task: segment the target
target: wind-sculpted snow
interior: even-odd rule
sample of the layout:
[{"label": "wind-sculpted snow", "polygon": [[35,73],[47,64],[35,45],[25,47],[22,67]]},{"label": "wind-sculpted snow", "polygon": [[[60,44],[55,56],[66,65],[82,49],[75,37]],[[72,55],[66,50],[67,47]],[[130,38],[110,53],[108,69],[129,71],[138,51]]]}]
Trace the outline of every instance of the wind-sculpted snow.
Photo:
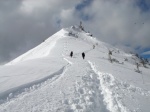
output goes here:
[{"label": "wind-sculpted snow", "polygon": [[51,50],[52,50],[56,43],[60,38],[63,38],[63,35],[62,34],[66,32],[62,29],[62,30],[53,35],[49,38],[48,39],[43,41],[43,43],[42,43],[36,47],[30,50],[24,54],[15,59],[5,65],[10,65],[20,62],[33,59],[45,57],[49,55]]},{"label": "wind-sculpted snow", "polygon": [[46,83],[51,82],[55,80],[61,76],[65,70],[66,68],[66,66],[65,66],[59,70],[58,71],[43,78],[38,80],[36,80],[32,82],[22,85],[18,87],[13,88],[4,92],[0,94],[0,103],[3,103],[10,100],[15,97],[19,96],[21,94],[26,94],[24,93],[32,91],[42,86],[48,84]]},{"label": "wind-sculpted snow", "polygon": [[[62,76],[63,78],[63,76],[70,65],[71,64],[68,64],[61,69],[55,73],[48,76],[44,78],[37,81],[33,82],[29,84],[24,85],[14,90],[14,93],[10,93],[8,97],[6,98],[8,99],[1,100],[0,104],[1,102],[2,104],[0,106],[0,112],[4,112],[3,111],[7,112],[11,112],[11,111],[15,112],[17,111],[21,112],[32,111],[30,110],[37,112],[38,111],[43,110],[48,111],[51,109],[49,108],[45,108],[47,109],[41,108],[39,105],[39,107],[35,109],[33,107],[31,110],[30,106],[30,105],[34,105],[34,106],[38,104],[30,103],[32,97],[33,102],[43,100],[44,100],[45,98],[46,102],[41,102],[42,105],[47,103],[48,98],[43,97],[43,95],[48,94],[47,91],[45,93],[45,88],[49,88],[47,87],[52,86],[53,88],[53,83],[56,83],[58,79],[59,80]],[[14,105],[15,104],[17,103],[20,102],[18,106]],[[23,104],[28,102],[29,100],[29,104],[25,104],[25,105]],[[12,107],[15,106],[15,109],[14,107],[12,111],[11,108]],[[39,91],[41,92],[39,95]],[[42,93],[41,91],[42,89]],[[21,107],[21,111],[20,109]]]}]

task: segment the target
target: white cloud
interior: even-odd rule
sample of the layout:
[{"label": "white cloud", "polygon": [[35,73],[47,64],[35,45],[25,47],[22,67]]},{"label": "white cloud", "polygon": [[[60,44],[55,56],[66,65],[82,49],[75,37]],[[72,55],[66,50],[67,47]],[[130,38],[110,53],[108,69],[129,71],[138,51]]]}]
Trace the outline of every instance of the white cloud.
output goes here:
[{"label": "white cloud", "polygon": [[20,9],[21,11],[26,13],[28,14],[32,14],[36,12],[37,12],[41,13],[42,11],[47,12],[54,13],[52,14],[57,13],[59,13],[61,10],[66,9],[67,9],[74,6],[77,1],[63,0],[23,0],[22,5],[21,3]]},{"label": "white cloud", "polygon": [[[87,21],[85,22],[87,27],[87,28],[91,29],[94,34],[104,41],[109,42],[113,44],[117,42],[127,43],[131,44],[132,42],[133,47],[140,46],[146,47],[150,44],[146,42],[150,39],[149,38],[146,34],[148,33],[147,28],[148,30],[150,21],[146,21],[149,17],[149,16],[146,12],[145,14],[141,13],[139,8],[134,6],[134,2],[130,0],[112,0],[114,1],[108,0],[94,0],[91,6],[85,8],[82,12],[91,16],[93,16],[93,20]],[[46,14],[50,14],[51,16],[50,20],[52,23],[56,19],[60,19],[62,23],[62,27],[71,25],[75,23],[76,24],[82,19],[78,17],[78,15],[75,11],[75,5],[81,1],[75,2],[71,2],[68,0],[60,0],[62,1],[56,0],[37,0],[39,1],[31,0],[24,0],[22,3],[21,7],[22,11],[24,11],[31,14],[31,16],[38,13],[38,16],[41,16],[43,12]],[[143,38],[145,38],[141,41],[138,41],[142,39]],[[145,23],[144,25],[141,23]]]},{"label": "white cloud", "polygon": [[39,1],[35,0],[24,0],[22,3],[21,8],[20,6],[21,11],[26,13],[29,14],[33,13],[33,11],[36,11],[34,10],[44,8],[48,7],[47,2],[46,4],[46,0],[37,0]]},{"label": "white cloud", "polygon": [[[143,11],[139,7],[134,4],[136,4],[136,0],[94,0],[92,4],[88,7],[85,8],[81,11],[77,13],[79,13],[81,12],[85,14],[88,14],[92,19],[88,21],[82,22],[85,23],[86,28],[88,29],[100,39],[104,41],[108,42],[112,44],[121,43],[131,45],[131,47],[135,48],[139,46],[143,47],[142,48],[146,47],[150,47],[150,36],[149,38],[150,32],[149,33],[150,25],[150,13],[148,12],[141,12]],[[71,21],[73,24],[73,21],[80,21],[80,18],[76,17],[75,13],[72,13],[72,18],[67,17],[62,19],[63,24],[67,24]]]}]

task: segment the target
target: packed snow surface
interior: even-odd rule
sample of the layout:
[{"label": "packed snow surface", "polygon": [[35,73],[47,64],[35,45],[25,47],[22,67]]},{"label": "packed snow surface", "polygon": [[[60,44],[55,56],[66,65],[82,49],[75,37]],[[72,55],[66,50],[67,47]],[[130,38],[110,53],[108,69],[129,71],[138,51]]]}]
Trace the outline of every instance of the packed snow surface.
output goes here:
[{"label": "packed snow surface", "polygon": [[[88,33],[85,32],[76,27],[72,27],[61,30],[47,39],[38,46],[34,48],[3,66],[0,66],[0,112],[150,112],[150,67],[148,63],[144,66],[140,65],[138,73],[137,70],[136,63],[140,62],[139,58],[132,54],[128,54],[121,50],[103,42],[97,40]],[[111,59],[113,60],[111,64],[108,54],[109,50],[112,51]],[[82,59],[82,52],[86,53],[85,54],[85,59]],[[71,51],[73,51],[73,56],[72,58],[69,56]],[[94,49],[93,44],[95,47]]]}]

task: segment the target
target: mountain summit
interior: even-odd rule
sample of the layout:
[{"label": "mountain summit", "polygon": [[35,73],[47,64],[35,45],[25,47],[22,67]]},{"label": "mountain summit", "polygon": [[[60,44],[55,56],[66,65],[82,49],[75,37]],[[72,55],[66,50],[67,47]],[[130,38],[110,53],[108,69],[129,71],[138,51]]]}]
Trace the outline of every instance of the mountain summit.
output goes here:
[{"label": "mountain summit", "polygon": [[[149,106],[150,102],[150,89],[149,85],[150,79],[150,69],[149,62],[141,58],[136,54],[127,53],[106,43],[100,41],[95,38],[91,33],[84,31],[84,27],[72,26],[72,27],[63,29],[53,35],[36,47],[30,50],[24,54],[13,60],[5,65],[0,67],[0,112],[69,112],[149,112],[150,108]],[[82,54],[85,53],[85,57],[83,60]]]}]

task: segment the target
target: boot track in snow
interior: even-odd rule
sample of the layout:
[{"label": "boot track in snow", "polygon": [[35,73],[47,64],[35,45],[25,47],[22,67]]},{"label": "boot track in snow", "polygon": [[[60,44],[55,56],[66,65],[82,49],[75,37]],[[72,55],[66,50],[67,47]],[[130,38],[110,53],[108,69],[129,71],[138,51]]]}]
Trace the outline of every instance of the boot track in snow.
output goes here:
[{"label": "boot track in snow", "polygon": [[[124,93],[125,89],[129,94],[130,95],[131,93],[134,94],[138,93],[140,95],[150,96],[150,92],[137,87],[135,87],[124,82],[122,82],[114,78],[111,74],[107,73],[103,73],[97,70],[94,64],[90,61],[87,62],[90,64],[91,68],[95,74],[97,74],[98,79],[99,79],[101,90],[102,92],[101,93],[103,96],[105,104],[106,105],[108,110],[111,112],[129,112],[136,111],[139,109],[137,108],[138,109],[129,110],[126,106],[123,100],[125,96],[129,95]],[[131,99],[134,100],[132,97],[131,95]]]}]

